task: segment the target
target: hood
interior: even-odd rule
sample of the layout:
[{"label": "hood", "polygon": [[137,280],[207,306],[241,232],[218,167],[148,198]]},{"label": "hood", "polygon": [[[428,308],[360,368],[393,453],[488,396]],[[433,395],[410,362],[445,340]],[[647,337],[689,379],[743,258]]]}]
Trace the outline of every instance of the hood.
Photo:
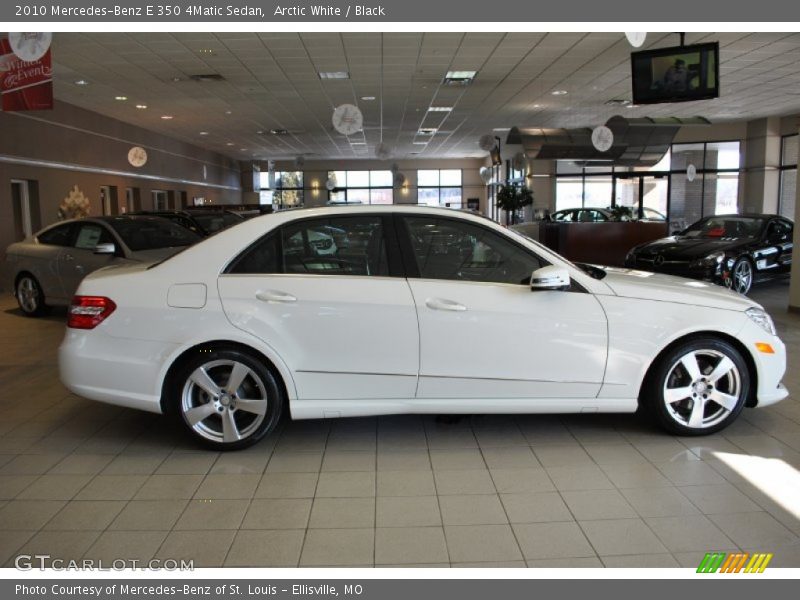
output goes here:
[{"label": "hood", "polygon": [[622,297],[671,302],[731,310],[742,311],[752,307],[761,307],[746,297],[721,286],[707,282],[648,272],[608,267],[601,267],[608,273],[601,281],[608,285],[615,294]]},{"label": "hood", "polygon": [[637,255],[659,254],[667,258],[675,260],[689,260],[700,259],[714,252],[732,250],[749,245],[755,240],[751,237],[735,238],[697,238],[682,236],[673,236],[660,239],[638,246],[635,250]]}]

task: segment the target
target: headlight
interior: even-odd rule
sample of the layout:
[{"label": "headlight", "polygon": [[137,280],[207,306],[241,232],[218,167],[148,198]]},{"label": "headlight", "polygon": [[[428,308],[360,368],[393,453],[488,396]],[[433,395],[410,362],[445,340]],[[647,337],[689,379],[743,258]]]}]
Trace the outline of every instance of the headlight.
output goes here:
[{"label": "headlight", "polygon": [[715,252],[703,258],[701,262],[705,264],[710,266],[716,264],[720,264],[724,259],[725,253],[721,251]]},{"label": "headlight", "polygon": [[629,251],[626,255],[625,260],[626,263],[634,261],[636,257],[636,249],[634,248]]},{"label": "headlight", "polygon": [[774,336],[777,335],[773,321],[766,311],[760,308],[753,307],[746,310],[745,313],[751,320],[767,332]]}]

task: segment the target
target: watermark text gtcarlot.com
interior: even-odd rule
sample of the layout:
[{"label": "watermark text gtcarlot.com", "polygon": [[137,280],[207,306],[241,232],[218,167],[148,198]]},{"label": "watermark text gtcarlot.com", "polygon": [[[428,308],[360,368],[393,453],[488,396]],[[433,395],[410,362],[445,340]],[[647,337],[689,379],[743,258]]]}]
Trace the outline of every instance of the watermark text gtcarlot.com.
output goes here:
[{"label": "watermark text gtcarlot.com", "polygon": [[194,571],[194,561],[181,559],[154,559],[145,561],[133,559],[96,560],[92,559],[72,560],[54,558],[46,554],[38,554],[34,555],[19,555],[15,558],[14,565],[16,569],[24,571],[49,569],[59,571],[112,571],[139,570]]}]

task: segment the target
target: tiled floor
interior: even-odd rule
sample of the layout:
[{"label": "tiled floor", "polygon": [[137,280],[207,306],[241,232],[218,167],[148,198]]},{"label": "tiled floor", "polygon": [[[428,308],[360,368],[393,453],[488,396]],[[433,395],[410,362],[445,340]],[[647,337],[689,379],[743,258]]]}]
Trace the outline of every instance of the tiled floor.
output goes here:
[{"label": "tiled floor", "polygon": [[193,558],[197,566],[550,566],[696,566],[706,550],[770,551],[775,554],[772,566],[800,566],[800,316],[786,313],[788,285],[780,282],[752,293],[770,309],[789,348],[788,385],[794,397],[770,409],[746,410],[735,425],[714,437],[683,439],[666,436],[632,415],[582,416],[465,417],[456,423],[442,423],[433,418],[401,417],[287,423],[280,435],[244,452],[219,454],[196,449],[165,418],[85,401],[67,393],[56,377],[55,351],[63,332],[63,312],[43,320],[23,319],[7,297],[0,304],[0,563],[8,566],[17,554],[45,553],[58,558]]}]

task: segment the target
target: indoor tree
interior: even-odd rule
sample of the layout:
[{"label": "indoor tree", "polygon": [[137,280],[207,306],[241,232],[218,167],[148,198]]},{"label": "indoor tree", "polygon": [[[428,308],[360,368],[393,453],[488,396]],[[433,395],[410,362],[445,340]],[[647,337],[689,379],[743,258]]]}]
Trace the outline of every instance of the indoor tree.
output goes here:
[{"label": "indoor tree", "polygon": [[507,224],[510,225],[516,224],[517,212],[526,206],[533,205],[533,192],[526,187],[507,184],[500,187],[497,193],[496,200],[496,207],[507,212]]}]

